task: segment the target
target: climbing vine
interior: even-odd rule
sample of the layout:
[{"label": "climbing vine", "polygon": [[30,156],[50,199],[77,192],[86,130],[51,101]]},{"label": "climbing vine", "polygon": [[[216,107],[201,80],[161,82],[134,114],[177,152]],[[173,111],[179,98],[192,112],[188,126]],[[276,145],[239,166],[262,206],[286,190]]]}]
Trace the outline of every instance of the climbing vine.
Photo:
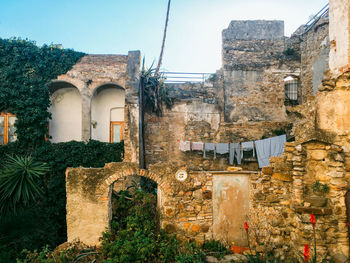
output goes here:
[{"label": "climbing vine", "polygon": [[24,40],[15,38],[11,39],[0,39],[0,112],[5,111],[13,113],[17,116],[17,120],[15,124],[18,141],[22,144],[27,146],[34,147],[43,142],[47,131],[47,124],[50,117],[48,110],[50,103],[48,86],[51,80],[62,74],[66,73],[84,54],[67,49],[63,49],[54,45],[46,45],[39,47],[32,41]]}]

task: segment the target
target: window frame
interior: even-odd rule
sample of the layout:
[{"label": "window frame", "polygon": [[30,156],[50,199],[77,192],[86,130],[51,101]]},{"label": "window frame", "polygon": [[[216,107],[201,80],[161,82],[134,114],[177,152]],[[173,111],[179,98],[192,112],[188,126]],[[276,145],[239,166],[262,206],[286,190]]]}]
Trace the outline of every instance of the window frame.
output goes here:
[{"label": "window frame", "polygon": [[120,121],[111,121],[110,124],[110,143],[113,143],[113,137],[114,135],[113,130],[113,126],[116,125],[120,125],[120,141],[124,140],[123,139],[124,127],[124,122]]},{"label": "window frame", "polygon": [[[299,78],[293,75],[289,75],[288,77],[294,78],[291,80],[284,80],[284,90],[285,98],[284,105],[289,106],[294,106],[299,105],[299,96],[300,82]],[[289,98],[289,96],[287,96],[291,94],[296,95],[296,99]]]},{"label": "window frame", "polygon": [[16,117],[16,115],[11,113],[5,112],[0,112],[0,117],[4,117],[4,133],[2,134],[0,134],[1,135],[3,136],[3,143],[0,143],[0,145],[5,145],[9,143],[9,117]]}]

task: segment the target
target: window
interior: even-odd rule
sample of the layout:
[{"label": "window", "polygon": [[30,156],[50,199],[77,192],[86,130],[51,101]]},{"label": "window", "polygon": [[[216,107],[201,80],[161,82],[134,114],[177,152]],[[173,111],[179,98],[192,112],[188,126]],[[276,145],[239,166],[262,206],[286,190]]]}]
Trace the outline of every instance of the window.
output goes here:
[{"label": "window", "polygon": [[110,125],[110,143],[115,143],[119,142],[123,140],[123,122],[111,122]]},{"label": "window", "polygon": [[284,79],[285,89],[285,105],[289,105],[293,106],[298,104],[298,92],[299,82],[297,78],[293,76],[289,76]]},{"label": "window", "polygon": [[9,113],[3,112],[1,113],[0,114],[0,144],[7,144],[7,143],[16,141],[17,137],[16,133],[16,129],[14,125],[14,124],[17,119],[15,115]]}]

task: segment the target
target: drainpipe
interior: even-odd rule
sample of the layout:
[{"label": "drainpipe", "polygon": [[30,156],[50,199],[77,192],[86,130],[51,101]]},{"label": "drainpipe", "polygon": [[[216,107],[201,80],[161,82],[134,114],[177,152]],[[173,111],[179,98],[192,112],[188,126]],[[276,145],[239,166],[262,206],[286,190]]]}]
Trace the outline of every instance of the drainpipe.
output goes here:
[{"label": "drainpipe", "polygon": [[145,157],[144,153],[145,149],[144,144],[144,78],[142,74],[140,75],[139,86],[139,165],[140,169],[145,169]]}]

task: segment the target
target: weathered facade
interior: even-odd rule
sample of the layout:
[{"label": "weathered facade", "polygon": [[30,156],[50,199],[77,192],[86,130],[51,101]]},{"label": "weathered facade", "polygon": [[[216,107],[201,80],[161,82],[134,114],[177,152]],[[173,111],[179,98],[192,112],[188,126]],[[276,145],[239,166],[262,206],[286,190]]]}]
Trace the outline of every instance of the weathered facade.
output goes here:
[{"label": "weathered facade", "polygon": [[[156,117],[152,115],[146,115],[145,121],[147,125],[146,132],[146,163],[151,164],[159,161],[174,162],[180,165],[186,164],[201,170],[209,170],[226,169],[228,165],[228,156],[220,156],[215,160],[210,156],[204,159],[200,153],[183,153],[178,150],[179,140],[211,142],[239,142],[259,139],[269,137],[282,133],[288,133],[293,122],[288,116],[285,105],[285,84],[284,79],[290,75],[300,78],[300,58],[298,54],[286,55],[285,51],[293,45],[293,41],[284,36],[284,21],[259,21],[232,21],[227,29],[223,30],[222,67],[206,82],[199,84],[188,83],[180,85],[169,84],[170,95],[175,98],[175,104],[171,110],[167,110],[162,117]],[[256,170],[257,166],[256,160],[249,160],[243,163],[244,168]]]},{"label": "weathered facade", "polygon": [[[146,162],[149,170],[139,170],[136,163],[108,164],[102,169],[89,169],[79,168],[67,170],[67,209],[68,241],[78,238],[89,244],[96,244],[101,233],[108,225],[109,193],[110,185],[122,177],[133,175],[149,177],[158,183],[158,196],[161,226],[169,232],[176,232],[180,238],[192,238],[200,242],[207,239],[216,238],[228,244],[233,241],[246,246],[246,240],[242,235],[243,221],[249,221],[251,231],[257,231],[250,239],[261,252],[267,247],[274,249],[284,256],[293,255],[302,251],[305,244],[312,244],[313,228],[309,221],[310,213],[316,215],[316,233],[318,257],[345,263],[349,257],[349,239],[350,201],[345,198],[350,192],[350,146],[349,141],[350,121],[349,76],[350,54],[349,36],[350,4],[345,0],[331,0],[329,14],[325,14],[310,27],[301,27],[289,38],[284,37],[283,21],[232,21],[229,27],[223,31],[222,68],[205,83],[169,85],[170,94],[176,100],[173,108],[165,111],[161,118],[147,112],[145,118]],[[242,165],[245,171],[227,172],[228,156],[223,155],[214,160],[212,154],[204,158],[201,152],[180,152],[179,140],[210,142],[241,142],[274,136],[284,131],[290,140],[285,145],[285,150],[281,157],[271,157],[269,166],[259,171],[255,160],[246,160]],[[124,115],[128,126],[125,152],[128,160],[137,160],[137,114],[129,109],[129,114]],[[286,101],[286,85],[285,80],[288,76],[298,81],[297,96],[292,105]],[[135,81],[131,94],[126,91],[126,101],[131,97],[133,102],[124,104],[137,109]],[[176,173],[180,168],[188,172],[188,178],[183,182],[176,180]],[[97,211],[98,219],[89,217],[84,210],[78,207],[87,207]],[[82,134],[86,134],[86,129],[83,123]],[[83,226],[87,234],[80,234]],[[234,200],[240,200],[241,208]]]},{"label": "weathered facade", "polygon": [[[98,244],[103,231],[108,229],[111,218],[111,195],[113,184],[126,177],[135,176],[143,176],[157,182],[158,188],[158,203],[161,227],[171,233],[175,233],[180,240],[193,239],[200,243],[215,238],[227,244],[234,241],[240,244],[246,244],[246,240],[242,234],[241,224],[246,220],[249,210],[249,190],[248,179],[250,175],[257,173],[240,171],[234,172],[207,172],[189,171],[186,180],[177,180],[176,173],[180,168],[170,163],[162,163],[150,166],[148,170],[138,169],[138,164],[124,162],[106,164],[104,168],[68,168],[66,174],[67,204],[67,228],[68,242],[78,239],[89,246]],[[227,210],[228,206],[234,204],[241,214],[234,213],[235,210]],[[229,234],[223,226],[231,227]],[[238,198],[232,194],[240,193]],[[231,194],[231,198],[225,197]]]},{"label": "weathered facade", "polygon": [[[65,75],[58,76],[57,80],[53,80],[51,86],[51,99],[52,105],[50,109],[52,116],[49,127],[50,134],[52,142],[60,142],[73,140],[84,141],[92,139],[109,142],[124,140],[125,146],[125,160],[137,161],[138,145],[138,78],[140,70],[140,51],[130,51],[128,55],[89,55],[85,56],[69,71]],[[116,134],[112,136],[113,128]]]}]

